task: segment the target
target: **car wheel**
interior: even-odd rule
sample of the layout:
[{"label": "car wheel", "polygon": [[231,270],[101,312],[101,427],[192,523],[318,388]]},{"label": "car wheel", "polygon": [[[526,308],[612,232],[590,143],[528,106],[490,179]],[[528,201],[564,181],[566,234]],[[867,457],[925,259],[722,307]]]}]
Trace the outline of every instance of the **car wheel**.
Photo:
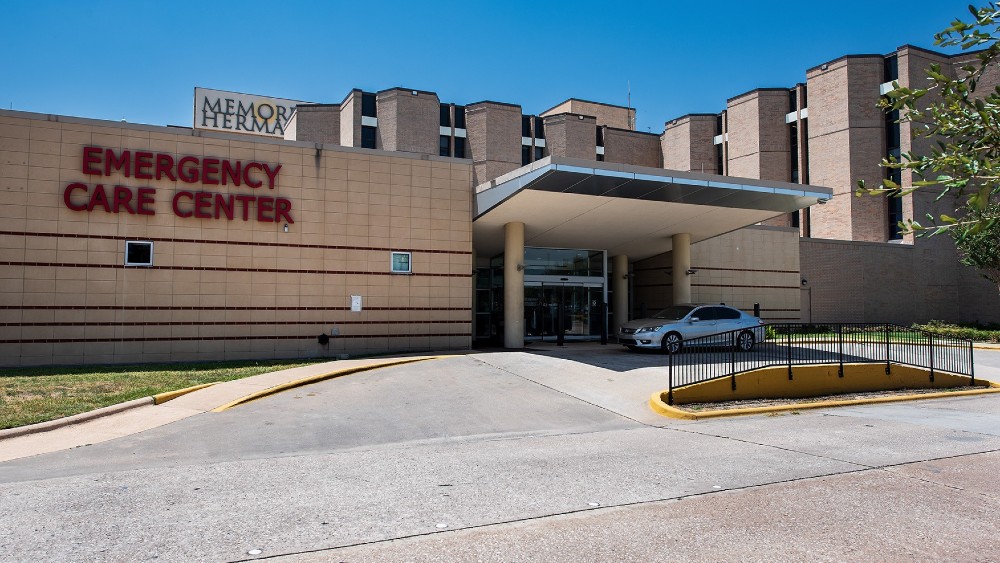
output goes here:
[{"label": "car wheel", "polygon": [[670,332],[663,336],[661,343],[661,347],[664,353],[671,354],[675,354],[681,351],[682,345],[682,338],[680,334],[676,332]]},{"label": "car wheel", "polygon": [[737,335],[736,342],[737,349],[744,352],[747,352],[752,350],[755,344],[755,337],[751,331],[743,331]]}]

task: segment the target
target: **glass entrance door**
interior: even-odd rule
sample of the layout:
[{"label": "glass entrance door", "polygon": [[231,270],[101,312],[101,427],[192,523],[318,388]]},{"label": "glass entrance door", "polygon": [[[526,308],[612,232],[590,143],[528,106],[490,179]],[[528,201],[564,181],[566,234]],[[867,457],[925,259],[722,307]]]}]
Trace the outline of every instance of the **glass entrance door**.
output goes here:
[{"label": "glass entrance door", "polygon": [[548,283],[526,284],[524,306],[526,340],[538,340],[555,339],[561,330],[566,339],[587,339],[600,338],[601,331],[603,288],[601,284],[578,285],[558,282]]}]

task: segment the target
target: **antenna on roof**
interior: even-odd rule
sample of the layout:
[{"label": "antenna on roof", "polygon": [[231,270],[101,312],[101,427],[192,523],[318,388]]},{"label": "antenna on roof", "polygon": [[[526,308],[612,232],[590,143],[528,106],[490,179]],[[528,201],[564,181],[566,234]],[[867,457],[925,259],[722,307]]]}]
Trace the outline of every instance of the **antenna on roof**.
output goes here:
[{"label": "antenna on roof", "polygon": [[627,116],[628,126],[630,130],[634,130],[634,124],[632,119],[630,97],[630,80],[627,80]]}]

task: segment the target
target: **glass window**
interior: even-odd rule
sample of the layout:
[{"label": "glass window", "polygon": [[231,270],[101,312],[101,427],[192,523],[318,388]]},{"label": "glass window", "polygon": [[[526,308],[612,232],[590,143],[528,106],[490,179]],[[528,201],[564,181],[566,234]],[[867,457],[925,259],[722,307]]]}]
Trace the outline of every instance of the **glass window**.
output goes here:
[{"label": "glass window", "polygon": [[376,137],[376,128],[369,126],[361,126],[361,148],[370,148],[372,149],[377,148]]},{"label": "glass window", "polygon": [[525,275],[544,275],[603,276],[604,256],[602,251],[579,249],[559,249],[528,247],[525,251]]},{"label": "glass window", "polygon": [[466,158],[465,150],[466,142],[465,138],[457,137],[454,140],[454,156],[457,158]]},{"label": "glass window", "polygon": [[726,307],[712,307],[715,311],[717,320],[732,320],[739,319],[741,316],[740,312],[734,309]]},{"label": "glass window", "polygon": [[678,320],[682,319],[692,311],[695,307],[680,305],[666,308],[654,314],[651,318],[667,320]]},{"label": "glass window", "polygon": [[527,145],[522,145],[522,151],[521,149],[522,157],[522,165],[530,164],[531,160],[531,146]]},{"label": "glass window", "polygon": [[534,160],[538,160],[543,159],[545,155],[544,151],[545,151],[544,147],[535,147],[534,152]]},{"label": "glass window", "polygon": [[441,135],[439,142],[439,156],[450,156],[450,136]]},{"label": "glass window", "polygon": [[125,266],[151,266],[153,262],[153,243],[148,241],[126,241],[125,252]]},{"label": "glass window", "polygon": [[443,127],[451,127],[451,117],[450,106],[446,104],[440,104],[440,119],[439,124]]},{"label": "glass window", "polygon": [[595,128],[596,132],[596,146],[603,147],[604,145],[604,128],[600,126]]},{"label": "glass window", "polygon": [[455,105],[454,108],[454,115],[455,127],[462,129],[466,128],[465,115],[465,106]]},{"label": "glass window", "polygon": [[411,273],[411,252],[391,252],[391,273]]},{"label": "glass window", "polygon": [[545,139],[544,128],[544,122],[542,118],[538,117],[533,117],[534,125],[534,137],[540,139]]},{"label": "glass window", "polygon": [[373,117],[377,117],[376,95],[369,93],[362,93],[362,116]]},{"label": "glass window", "polygon": [[531,137],[531,116],[526,116],[522,115],[522,137]]}]

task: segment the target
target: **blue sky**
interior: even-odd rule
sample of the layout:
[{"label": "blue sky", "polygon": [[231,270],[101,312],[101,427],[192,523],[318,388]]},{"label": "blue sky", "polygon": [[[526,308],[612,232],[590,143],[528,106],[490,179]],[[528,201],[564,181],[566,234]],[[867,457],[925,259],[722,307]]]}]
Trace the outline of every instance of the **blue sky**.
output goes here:
[{"label": "blue sky", "polygon": [[637,129],[661,132],[665,121],[687,113],[716,112],[724,108],[726,99],[756,87],[787,87],[804,80],[806,69],[846,54],[890,52],[903,43],[932,48],[932,36],[956,17],[968,19],[967,2],[950,0],[911,0],[901,12],[898,4],[846,0],[838,2],[566,2],[321,2],[103,1],[71,2],[6,0],[4,33],[0,36],[0,107],[20,110],[164,125],[191,125],[194,86],[327,103],[340,102],[352,87],[373,91],[398,86],[437,92],[443,102],[470,103],[485,99],[520,104],[524,113],[537,113],[571,97],[625,105],[631,83],[631,99],[638,112]]}]

